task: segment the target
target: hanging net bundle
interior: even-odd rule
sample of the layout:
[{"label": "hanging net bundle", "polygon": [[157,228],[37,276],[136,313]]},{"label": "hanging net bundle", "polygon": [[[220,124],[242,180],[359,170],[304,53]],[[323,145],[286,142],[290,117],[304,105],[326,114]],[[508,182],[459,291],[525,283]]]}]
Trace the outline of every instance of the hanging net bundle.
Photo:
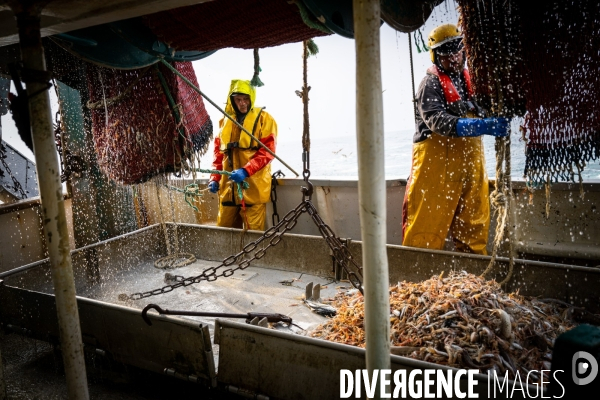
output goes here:
[{"label": "hanging net bundle", "polygon": [[[190,156],[189,150],[201,156],[206,152],[210,143],[212,143],[213,125],[205,108],[202,96],[180,77],[161,65],[160,70],[167,81],[168,87],[176,105],[183,114],[179,122],[182,126],[188,141],[191,147],[185,155],[189,160]],[[199,85],[191,62],[174,62],[174,67],[192,83],[198,88]]]},{"label": "hanging net bundle", "polygon": [[[156,175],[166,172],[184,172],[191,168],[195,158],[205,152],[211,139],[213,127],[201,97],[180,78],[160,64],[140,69],[128,70],[109,69],[87,64],[87,75],[90,100],[87,105],[92,114],[93,138],[99,166],[111,179],[123,184],[133,184],[143,182]],[[198,85],[191,62],[175,62],[174,67],[193,83]]]},{"label": "hanging net bundle", "polygon": [[302,16],[300,7],[292,2],[281,0],[219,0],[160,12],[143,17],[145,25],[162,41],[177,50],[192,51],[207,51],[230,47],[246,49],[262,48],[303,41],[314,37],[328,35],[324,31],[308,26]]},{"label": "hanging net bundle", "polygon": [[513,0],[459,0],[462,27],[472,81],[482,104],[497,115],[525,117],[523,127],[526,143],[526,164],[524,174],[529,183],[535,185],[559,181],[573,181],[585,167],[585,163],[600,158],[600,108],[596,104],[596,97],[600,90],[600,51],[600,3],[589,0],[576,2],[561,0],[542,2],[524,2]]}]

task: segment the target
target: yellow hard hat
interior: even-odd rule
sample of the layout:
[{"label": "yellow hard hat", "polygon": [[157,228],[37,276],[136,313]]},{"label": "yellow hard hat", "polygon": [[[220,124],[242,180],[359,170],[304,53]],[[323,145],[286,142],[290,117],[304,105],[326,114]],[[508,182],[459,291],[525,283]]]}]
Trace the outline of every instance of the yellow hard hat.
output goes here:
[{"label": "yellow hard hat", "polygon": [[453,24],[443,24],[433,29],[430,33],[428,37],[428,44],[431,60],[433,62],[435,62],[435,58],[434,49],[438,48],[446,43],[456,40],[462,39],[462,35],[457,26]]}]

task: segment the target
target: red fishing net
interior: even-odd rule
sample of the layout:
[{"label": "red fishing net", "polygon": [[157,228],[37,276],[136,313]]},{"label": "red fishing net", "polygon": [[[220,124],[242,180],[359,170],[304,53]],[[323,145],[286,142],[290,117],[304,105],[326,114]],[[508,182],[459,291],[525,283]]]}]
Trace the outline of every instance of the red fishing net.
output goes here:
[{"label": "red fishing net", "polygon": [[[585,163],[600,156],[600,108],[597,103],[597,97],[600,92],[600,2],[584,0],[576,2],[568,1],[544,3],[536,18],[528,18],[528,23],[523,24],[524,36],[534,39],[523,43],[523,59],[533,77],[526,86],[527,106],[528,113],[524,125],[528,133],[527,158],[525,173],[531,181],[542,181],[571,180],[583,170]],[[527,14],[532,7],[528,6],[524,9]]]},{"label": "red fishing net", "polygon": [[517,5],[513,6],[513,1],[507,1],[508,7],[504,6],[504,0],[458,0],[460,5],[461,23],[468,59],[470,76],[479,101],[484,107],[495,114],[516,115],[523,115],[525,111],[525,94],[522,89],[523,71],[523,64],[520,58],[521,46],[520,12]]},{"label": "red fishing net", "polygon": [[268,47],[289,43],[298,42],[318,36],[326,35],[326,33],[309,27],[304,23],[297,4],[283,0],[218,0],[161,12],[143,17],[146,24],[159,39],[178,50],[187,50],[206,51],[230,47],[247,49]]},{"label": "red fishing net", "polygon": [[[205,108],[202,96],[180,77],[173,73],[163,66],[159,68],[168,82],[168,87],[177,105],[180,109],[182,126],[185,131],[185,136],[188,141],[190,150],[201,154],[205,153],[211,141],[213,128],[212,123]],[[197,87],[199,87],[193,67],[191,62],[174,62],[173,65],[178,71]]]},{"label": "red fishing net", "polygon": [[529,182],[540,183],[574,179],[584,168],[585,163],[600,158],[600,110],[595,99],[600,90],[600,3],[591,0],[573,1],[524,2],[513,0],[458,0],[461,8],[462,23],[473,82],[481,101],[497,114],[512,116],[525,114],[524,127],[527,143],[526,165],[524,174]]},{"label": "red fishing net", "polygon": [[[202,100],[186,83],[163,66],[151,66],[143,69],[131,70],[120,70],[103,68],[88,63],[87,68],[88,85],[90,99],[88,106],[92,112],[92,120],[94,143],[100,168],[112,179],[123,184],[132,184],[142,182],[159,173],[181,171],[197,154],[205,151],[212,135],[212,124],[206,111]],[[196,86],[197,82],[191,63],[174,63],[175,67]]]}]

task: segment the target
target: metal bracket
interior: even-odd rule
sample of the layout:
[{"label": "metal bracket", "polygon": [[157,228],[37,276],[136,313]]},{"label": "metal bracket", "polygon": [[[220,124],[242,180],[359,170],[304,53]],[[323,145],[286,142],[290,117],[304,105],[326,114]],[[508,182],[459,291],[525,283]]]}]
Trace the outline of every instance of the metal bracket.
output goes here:
[{"label": "metal bracket", "polygon": [[190,375],[178,372],[173,368],[164,368],[163,372],[167,375],[170,376],[183,380],[195,383],[201,383],[201,378],[206,380],[206,376],[201,377],[194,375]]},{"label": "metal bracket", "polygon": [[89,344],[84,343],[84,350],[89,351],[87,352],[92,353],[103,357],[107,355],[107,352],[103,349],[96,347],[95,345]]},{"label": "metal bracket", "polygon": [[261,327],[268,328],[269,327],[267,318],[263,317],[263,318],[256,317],[254,318],[248,322],[250,325],[260,326]]},{"label": "metal bracket", "polygon": [[301,192],[303,193],[304,199],[305,200],[311,200],[314,189],[312,183],[309,181],[305,181],[306,185],[301,187]]},{"label": "metal bracket", "polygon": [[309,282],[306,286],[305,291],[305,299],[308,300],[318,302],[320,301],[320,295],[321,285],[319,284],[313,285],[313,282]]},{"label": "metal bracket", "polygon": [[239,388],[235,386],[231,385],[227,385],[225,388],[227,391],[235,394],[242,397],[247,398],[259,400],[269,400],[269,397],[267,396],[256,393],[250,390]]}]

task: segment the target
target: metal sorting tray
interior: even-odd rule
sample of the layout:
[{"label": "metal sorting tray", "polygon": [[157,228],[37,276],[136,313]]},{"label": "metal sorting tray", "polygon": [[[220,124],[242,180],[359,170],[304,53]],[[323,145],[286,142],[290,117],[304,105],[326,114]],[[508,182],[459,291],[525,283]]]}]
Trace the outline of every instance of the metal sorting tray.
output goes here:
[{"label": "metal sorting tray", "polygon": [[[120,362],[213,387],[219,385],[235,392],[251,391],[255,394],[285,399],[338,398],[340,369],[364,369],[365,349],[323,341],[283,330],[267,329],[223,319],[216,320],[200,317],[169,317],[148,313],[154,325],[148,327],[141,317],[141,309],[151,302],[165,309],[243,313],[251,311],[280,313],[291,316],[298,325],[308,330],[323,322],[324,318],[312,312],[301,303],[305,284],[312,282],[327,286],[322,292],[322,298],[333,295],[338,285],[321,276],[332,276],[332,262],[329,250],[321,238],[302,235],[286,235],[279,245],[270,249],[266,256],[247,269],[238,271],[231,277],[192,285],[138,301],[119,301],[119,295],[147,291],[165,286],[164,273],[196,277],[203,269],[218,265],[222,259],[240,250],[240,232],[235,230],[181,224],[178,229],[179,249],[195,254],[199,259],[191,265],[170,271],[159,270],[153,266],[155,260],[167,254],[164,232],[156,225],[71,252],[84,345],[105,354]],[[48,261],[41,261],[0,275],[0,324],[26,335],[58,344],[58,330]],[[574,299],[588,305],[597,304],[598,294],[593,291],[600,281],[600,269],[518,260],[509,290],[520,290],[522,294],[550,296],[567,301]],[[388,246],[391,281],[404,279],[417,281],[450,269],[464,269],[479,274],[489,263],[488,257]],[[443,366],[391,355],[393,370],[423,368],[448,369]],[[361,242],[351,242],[350,250],[360,260]],[[486,382],[478,387],[480,398],[487,395],[487,376],[478,377]],[[259,233],[246,232],[245,243],[258,239]],[[500,260],[498,271],[505,269],[505,261]],[[215,334],[215,345],[210,343]]]},{"label": "metal sorting tray", "polygon": [[[354,370],[365,369],[365,349],[287,333],[225,320],[217,319],[215,340],[220,346],[218,381],[234,392],[242,393],[253,398],[298,399],[334,399],[340,397],[340,369]],[[391,371],[406,370],[407,378],[412,370],[435,369],[445,371],[457,369],[399,356],[391,355]],[[504,387],[504,392],[496,391],[494,398],[503,399],[512,398],[516,399],[529,398],[519,389],[512,393],[509,388],[513,388],[515,382],[510,380],[506,382],[501,377],[499,381]],[[474,392],[481,398],[488,398],[488,376],[483,374],[475,374]],[[461,392],[467,393],[467,380],[464,374],[459,384]],[[423,373],[415,377],[415,382],[424,383]],[[530,393],[537,393],[537,387],[529,384],[528,388]],[[435,381],[431,388],[432,394],[438,390]],[[364,387],[361,394],[365,395]]]},{"label": "metal sorting tray", "polygon": [[[297,325],[308,330],[325,321],[324,317],[316,314],[301,303],[305,285],[310,282],[323,285],[322,296],[331,296],[336,292],[335,285],[326,286],[330,280],[299,272],[253,267],[238,271],[230,277],[192,285],[138,301],[120,300],[119,295],[150,290],[165,286],[165,273],[196,277],[204,269],[217,266],[220,262],[200,259],[190,265],[172,270],[162,270],[154,267],[154,261],[166,253],[163,233],[157,226],[77,250],[72,255],[83,344],[88,349],[122,363],[215,387],[219,346],[210,344],[214,326],[214,318],[160,316],[152,311],[147,314],[153,323],[150,327],[141,318],[141,311],[148,303],[158,304],[162,309],[237,313],[258,312],[271,312],[289,315]],[[59,345],[59,332],[49,263],[45,260],[2,274],[0,278],[0,324],[14,332]]]},{"label": "metal sorting tray", "polygon": [[[139,310],[79,297],[77,301],[79,310],[80,323],[84,345],[101,355],[109,355],[115,361],[160,373],[167,373],[180,378],[203,383],[210,386],[216,386],[216,374],[208,326],[177,318],[149,316],[153,324],[149,326],[143,321]],[[54,296],[42,293],[0,285],[0,321],[10,329],[34,338],[54,343],[59,343],[59,335]]]}]

